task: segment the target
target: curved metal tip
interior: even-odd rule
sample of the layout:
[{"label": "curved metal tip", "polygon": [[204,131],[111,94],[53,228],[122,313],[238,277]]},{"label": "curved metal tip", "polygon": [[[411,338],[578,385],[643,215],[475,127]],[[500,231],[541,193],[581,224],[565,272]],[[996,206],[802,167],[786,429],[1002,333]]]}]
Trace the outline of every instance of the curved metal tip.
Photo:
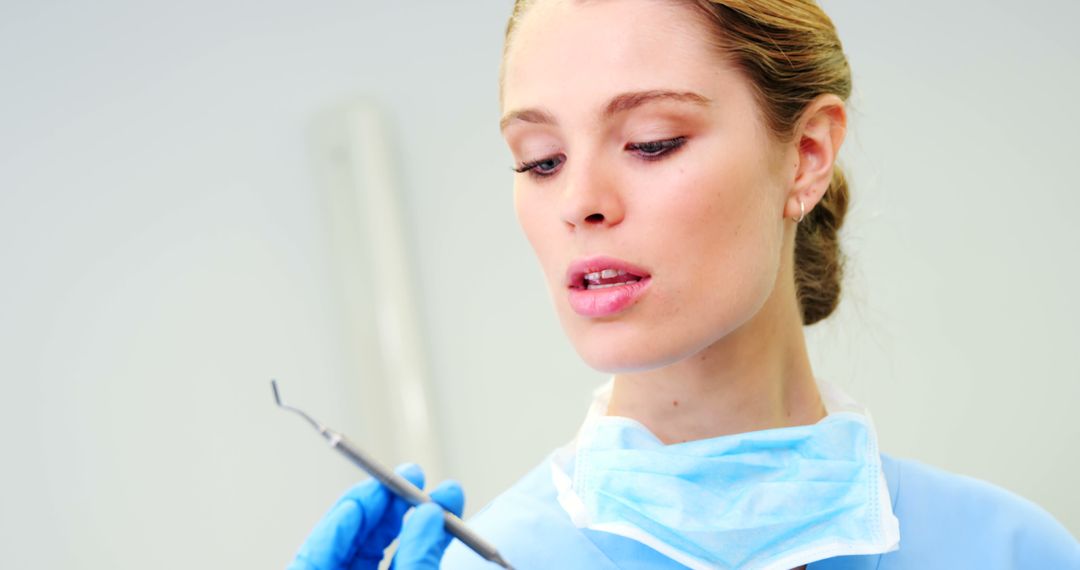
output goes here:
[{"label": "curved metal tip", "polygon": [[294,412],[302,417],[307,421],[318,431],[325,436],[327,431],[327,429],[319,422],[300,409],[285,404],[281,398],[276,379],[271,379],[271,385],[276,404],[282,409]]},{"label": "curved metal tip", "polygon": [[276,404],[280,407],[282,407],[282,403],[279,392],[276,379],[271,379],[271,384],[274,397]]}]

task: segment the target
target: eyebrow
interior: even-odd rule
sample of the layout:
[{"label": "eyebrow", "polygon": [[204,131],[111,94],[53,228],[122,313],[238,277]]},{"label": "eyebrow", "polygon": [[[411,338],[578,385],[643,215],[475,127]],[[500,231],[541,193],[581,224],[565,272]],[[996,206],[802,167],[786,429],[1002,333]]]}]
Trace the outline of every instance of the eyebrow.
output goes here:
[{"label": "eyebrow", "polygon": [[[711,100],[695,92],[680,92],[664,90],[650,90],[646,91],[629,92],[618,95],[611,99],[602,114],[602,118],[606,120],[618,114],[655,101],[678,101],[691,103],[700,106],[707,106],[711,104]],[[537,108],[510,111],[500,121],[500,131],[505,130],[510,123],[517,121],[539,124],[557,125],[557,121],[551,113],[545,110]]]}]

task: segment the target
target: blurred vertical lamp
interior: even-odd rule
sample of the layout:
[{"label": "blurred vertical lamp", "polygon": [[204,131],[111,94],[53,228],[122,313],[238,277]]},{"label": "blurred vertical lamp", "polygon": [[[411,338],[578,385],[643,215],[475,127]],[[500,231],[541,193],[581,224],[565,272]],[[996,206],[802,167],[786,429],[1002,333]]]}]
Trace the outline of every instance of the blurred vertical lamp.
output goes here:
[{"label": "blurred vertical lamp", "polygon": [[432,479],[442,473],[429,395],[430,382],[414,288],[414,284],[391,143],[384,115],[372,101],[358,101],[333,110],[324,117],[317,132],[317,158],[329,192],[333,233],[334,263],[341,277],[341,295],[350,367],[359,376],[358,399],[363,445],[383,461],[409,461],[420,463]]}]

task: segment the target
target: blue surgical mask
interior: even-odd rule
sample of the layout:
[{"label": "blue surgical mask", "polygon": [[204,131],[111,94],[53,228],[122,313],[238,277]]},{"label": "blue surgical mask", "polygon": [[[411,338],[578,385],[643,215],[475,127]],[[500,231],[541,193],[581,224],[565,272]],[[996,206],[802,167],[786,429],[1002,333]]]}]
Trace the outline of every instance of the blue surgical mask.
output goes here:
[{"label": "blue surgical mask", "polygon": [[558,453],[552,467],[560,502],[577,526],[624,536],[638,541],[693,569],[788,569],[835,556],[882,553],[899,548],[898,522],[892,512],[870,417],[833,386],[821,390],[830,414],[816,424],[743,433],[666,446],[642,424],[628,418],[603,415],[611,383],[601,391],[574,444]]}]

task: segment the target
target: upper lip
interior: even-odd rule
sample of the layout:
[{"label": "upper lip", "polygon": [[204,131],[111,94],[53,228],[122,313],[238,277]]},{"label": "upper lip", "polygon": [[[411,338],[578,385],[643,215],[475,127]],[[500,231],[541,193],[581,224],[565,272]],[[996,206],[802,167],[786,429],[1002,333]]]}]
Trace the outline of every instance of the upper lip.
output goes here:
[{"label": "upper lip", "polygon": [[643,279],[650,276],[649,272],[645,269],[620,259],[608,256],[599,255],[576,260],[570,264],[566,273],[566,279],[565,286],[570,287],[581,287],[585,275],[607,269],[623,270],[632,275]]}]

